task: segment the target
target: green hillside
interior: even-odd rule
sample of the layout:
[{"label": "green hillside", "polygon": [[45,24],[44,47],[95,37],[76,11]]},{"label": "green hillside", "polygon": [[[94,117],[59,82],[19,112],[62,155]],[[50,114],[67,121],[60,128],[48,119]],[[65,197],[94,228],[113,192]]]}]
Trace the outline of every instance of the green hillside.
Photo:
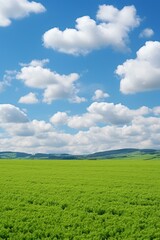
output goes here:
[{"label": "green hillside", "polygon": [[40,153],[32,154],[17,152],[0,152],[0,159],[25,159],[69,159],[67,160],[76,159],[106,159],[133,158],[137,158],[137,157],[146,159],[150,159],[159,158],[160,156],[160,150],[148,149],[134,149],[131,148],[127,149],[122,149],[106,151],[93,153],[91,154],[81,155],[61,154],[51,154]]}]

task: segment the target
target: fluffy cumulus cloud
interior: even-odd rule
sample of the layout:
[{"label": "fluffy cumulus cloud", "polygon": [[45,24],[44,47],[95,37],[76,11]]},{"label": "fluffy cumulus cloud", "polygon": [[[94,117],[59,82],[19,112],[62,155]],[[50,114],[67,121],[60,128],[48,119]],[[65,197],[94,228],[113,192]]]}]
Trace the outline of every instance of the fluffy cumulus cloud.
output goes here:
[{"label": "fluffy cumulus cloud", "polygon": [[40,121],[35,119],[30,121],[27,116],[22,110],[17,107],[13,105],[7,104],[0,104],[0,138],[1,142],[0,151],[7,150],[15,151],[38,152],[51,151],[51,149],[56,150],[63,145],[67,145],[67,134],[60,133],[56,132],[51,124],[44,121]]},{"label": "fluffy cumulus cloud", "polygon": [[27,104],[34,104],[38,103],[38,100],[35,93],[30,92],[30,93],[26,95],[21,97],[18,102],[20,103]]},{"label": "fluffy cumulus cloud", "polygon": [[[79,89],[76,86],[76,82],[79,78],[79,75],[76,73],[72,73],[68,75],[62,75],[50,69],[45,67],[44,65],[49,62],[48,58],[43,60],[34,60],[32,61],[28,64],[21,64],[21,70],[17,73],[16,78],[19,80],[23,81],[26,86],[32,88],[42,89],[43,91],[43,102],[48,103],[50,103],[55,100],[62,99],[67,99],[72,102],[79,103],[85,101],[85,99],[78,96]],[[33,99],[33,94],[32,97]]]},{"label": "fluffy cumulus cloud", "polygon": [[149,38],[153,36],[154,35],[154,31],[150,28],[146,28],[140,33],[139,37],[142,38]]},{"label": "fluffy cumulus cloud", "polygon": [[160,116],[160,106],[156,106],[158,107],[154,107],[153,110],[154,114],[158,116],[159,114]]},{"label": "fluffy cumulus cloud", "polygon": [[40,3],[35,2],[35,1],[21,0],[0,0],[0,25],[1,27],[5,27],[11,24],[12,19],[19,19],[29,15],[31,13],[40,13],[45,11],[45,7]]},{"label": "fluffy cumulus cloud", "polygon": [[120,104],[109,103],[105,102],[99,102],[101,103],[93,102],[88,108],[88,112],[91,114],[93,114],[101,116],[101,121],[105,121],[103,122],[108,123],[115,125],[121,125],[125,124],[130,123],[133,118],[140,115],[145,115],[149,113],[149,108],[144,106],[138,109],[134,110],[130,109],[124,105]]},{"label": "fluffy cumulus cloud", "polygon": [[[149,109],[143,106],[140,108],[133,110],[121,104],[105,103],[106,102],[98,103],[95,102],[89,106],[86,113],[78,116],[70,116],[66,113],[62,112],[55,113],[50,120],[51,122],[42,121],[34,119],[33,120],[29,120],[26,114],[16,106],[8,104],[0,104],[0,139],[1,143],[0,147],[0,151],[8,150],[13,151],[22,151],[35,153],[36,152],[68,153],[77,154],[88,153],[110,149],[131,147],[140,148],[159,148],[160,130],[159,106],[154,107],[153,109]],[[54,127],[58,124],[66,124],[70,127],[76,127],[81,124],[81,129],[74,130],[74,133],[67,133],[67,130],[61,126],[60,130]],[[113,117],[117,119],[117,121],[113,121]],[[83,129],[83,126],[87,126],[87,129]],[[127,121],[125,121],[124,116],[126,116]]]},{"label": "fluffy cumulus cloud", "polygon": [[111,5],[101,5],[98,10],[96,18],[97,18],[97,21],[92,19],[88,16],[84,16],[76,19],[76,23],[75,28],[67,28],[63,31],[56,27],[53,28],[44,33],[43,38],[43,43],[45,47],[50,48],[65,53],[69,54],[78,55],[82,54],[84,55],[90,52],[95,49],[103,48],[109,46],[118,49],[122,49],[126,48],[126,45],[128,41],[128,35],[131,30],[138,26],[140,22],[140,18],[137,16],[135,6],[125,6],[120,10],[115,7]]},{"label": "fluffy cumulus cloud", "polygon": [[140,92],[155,90],[160,89],[160,42],[156,41],[147,41],[144,46],[140,48],[137,52],[137,55],[135,59],[130,59],[126,61],[121,65],[118,66],[116,70],[116,74],[120,76],[121,79],[120,84],[120,91],[125,94],[130,94]]},{"label": "fluffy cumulus cloud", "polygon": [[46,65],[48,62],[49,64],[49,59],[43,59],[41,60],[35,59],[33,60],[29,63],[20,63],[20,66],[25,67],[31,66],[35,67],[39,66],[42,67]]},{"label": "fluffy cumulus cloud", "polygon": [[109,97],[109,94],[102,91],[103,90],[97,89],[95,92],[93,98],[92,96],[92,100],[97,101],[99,101]]},{"label": "fluffy cumulus cloud", "polygon": [[27,118],[26,114],[17,107],[13,105],[9,104],[0,104],[0,123],[24,123],[28,122],[28,118]]},{"label": "fluffy cumulus cloud", "polygon": [[50,122],[56,125],[66,125],[68,121],[68,116],[66,112],[59,112],[55,113],[50,119]]},{"label": "fluffy cumulus cloud", "polygon": [[14,136],[25,137],[29,137],[27,136],[33,137],[33,136],[37,138],[44,138],[48,133],[53,131],[53,128],[50,123],[46,123],[45,121],[32,120],[25,123],[22,123],[16,124],[16,127],[12,127],[15,125],[12,125],[8,124],[7,127],[7,131],[9,131],[10,135]]},{"label": "fluffy cumulus cloud", "polygon": [[58,112],[52,116],[50,120],[53,124],[57,125],[61,124],[66,125],[71,128],[80,129],[89,128],[97,125],[100,123],[112,125],[120,125],[129,124],[135,117],[149,114],[151,110],[148,108],[144,106],[138,109],[134,110],[132,110],[125,106],[121,104],[116,104],[105,102],[94,102],[87,108],[87,112],[81,115],[77,115],[71,116],[64,112]]}]

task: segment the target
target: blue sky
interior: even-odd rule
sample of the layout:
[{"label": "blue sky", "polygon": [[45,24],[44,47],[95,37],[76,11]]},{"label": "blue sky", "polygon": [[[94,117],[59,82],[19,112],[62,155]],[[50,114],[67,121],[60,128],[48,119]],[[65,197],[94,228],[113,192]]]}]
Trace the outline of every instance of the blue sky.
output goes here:
[{"label": "blue sky", "polygon": [[76,0],[56,0],[52,1],[46,0],[33,1],[21,0],[0,0],[0,34],[1,38],[0,57],[0,151],[44,152],[61,153],[87,153],[106,150],[131,147],[159,149],[160,141],[160,108],[159,101],[160,79],[160,18],[159,14],[160,6],[159,1],[130,0],[123,1],[113,0]]}]

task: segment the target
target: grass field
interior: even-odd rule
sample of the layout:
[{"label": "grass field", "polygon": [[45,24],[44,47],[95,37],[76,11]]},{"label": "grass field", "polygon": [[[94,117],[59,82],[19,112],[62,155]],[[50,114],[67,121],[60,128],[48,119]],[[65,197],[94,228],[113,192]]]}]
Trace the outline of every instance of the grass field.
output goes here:
[{"label": "grass field", "polygon": [[51,239],[96,240],[114,239],[131,240],[138,240],[142,239],[147,240],[160,239],[160,161],[156,160],[121,160],[73,161],[69,160],[64,161],[28,160],[0,160],[0,239],[25,240]]}]

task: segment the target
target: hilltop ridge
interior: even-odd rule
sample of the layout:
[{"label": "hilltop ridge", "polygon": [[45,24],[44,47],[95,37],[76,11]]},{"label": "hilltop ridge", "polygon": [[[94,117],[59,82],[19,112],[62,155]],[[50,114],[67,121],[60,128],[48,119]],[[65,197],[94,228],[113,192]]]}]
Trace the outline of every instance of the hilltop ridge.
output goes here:
[{"label": "hilltop ridge", "polygon": [[76,155],[61,153],[63,154],[49,153],[38,153],[32,154],[21,152],[14,152],[8,151],[0,152],[0,159],[69,159],[76,159],[74,160],[83,159],[109,159],[124,158],[128,157],[132,158],[140,155],[144,157],[145,156],[149,158],[155,158],[160,157],[160,150],[150,149],[140,149],[130,148],[127,148],[123,149],[109,150],[107,151],[97,152],[89,154]]}]

